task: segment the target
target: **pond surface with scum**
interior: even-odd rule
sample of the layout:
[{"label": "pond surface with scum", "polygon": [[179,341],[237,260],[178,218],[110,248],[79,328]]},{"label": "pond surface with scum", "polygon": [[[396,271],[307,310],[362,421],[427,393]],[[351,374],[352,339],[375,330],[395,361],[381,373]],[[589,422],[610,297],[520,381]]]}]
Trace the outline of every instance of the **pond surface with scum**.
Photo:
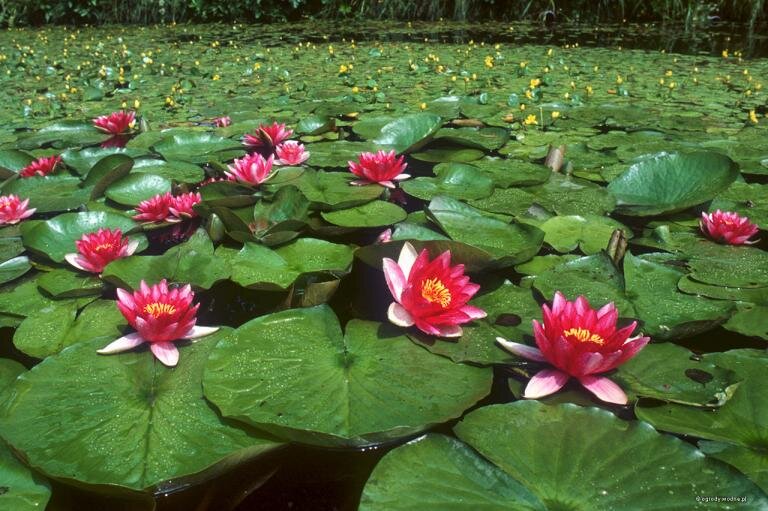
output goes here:
[{"label": "pond surface with scum", "polygon": [[[694,510],[697,484],[728,480],[700,495],[740,493],[757,509],[766,508],[766,398],[746,392],[765,379],[768,332],[768,236],[768,41],[743,27],[719,23],[693,31],[654,25],[347,23],[304,22],[291,25],[186,25],[139,27],[11,29],[0,33],[0,170],[3,192],[29,197],[38,214],[21,225],[1,228],[0,355],[30,367],[45,360],[19,393],[2,394],[17,408],[0,419],[0,435],[55,482],[48,510],[154,508],[141,483],[100,470],[97,451],[90,462],[57,465],[56,431],[69,428],[55,412],[35,418],[31,395],[58,401],[53,391],[40,392],[42,374],[67,378],[61,361],[120,360],[94,354],[126,326],[114,312],[114,287],[135,287],[142,278],[192,283],[197,291],[200,324],[227,326],[242,339],[251,334],[254,317],[278,312],[283,322],[341,322],[349,337],[412,346],[379,359],[424,352],[440,362],[424,371],[439,376],[439,363],[462,368],[434,381],[435,392],[414,413],[440,408],[416,427],[375,429],[401,402],[370,404],[373,426],[357,435],[325,431],[325,424],[295,424],[232,397],[259,379],[228,340],[213,348],[184,345],[179,366],[198,364],[188,381],[155,375],[140,401],[152,401],[171,385],[205,385],[204,412],[223,430],[296,441],[252,459],[226,459],[236,470],[194,466],[155,486],[158,510],[355,510],[365,488],[364,509],[403,509],[445,492],[449,501],[514,509],[625,509],[631,490],[615,481],[634,470],[670,468],[669,508]],[[531,344],[531,323],[556,290],[589,297],[594,306],[614,301],[623,318],[635,318],[656,341],[614,375],[636,406],[607,406],[571,381],[563,392],[537,402],[516,400],[536,367],[496,347],[496,335]],[[201,188],[200,219],[129,232],[141,237],[141,255],[114,262],[98,278],[75,273],[63,260],[87,226],[61,214],[77,211],[127,231],[135,227],[125,212],[158,193],[190,191],[244,154],[239,139],[268,120],[286,123],[311,154],[304,167],[285,167],[259,191],[218,182]],[[475,301],[489,313],[455,343],[421,335],[356,320],[387,322],[388,295],[380,260],[398,254],[375,239],[393,225],[393,240],[416,240],[434,255],[450,248],[483,290]],[[405,154],[411,178],[391,193],[348,185],[345,168],[359,153],[384,147]],[[764,230],[757,245],[736,248],[705,241],[698,232],[699,214],[717,209],[738,211]],[[282,405],[301,416],[326,416],[325,403],[337,402],[315,383],[336,365],[291,373]],[[583,475],[585,484],[563,479],[565,498],[554,481],[536,482],[549,448],[532,448],[535,430],[578,452],[560,470]],[[139,121],[132,136],[109,138],[91,127],[90,119],[120,109],[137,111]],[[571,426],[596,431],[593,449],[604,455],[625,436],[630,445],[599,468],[590,468],[586,440],[561,434]],[[51,176],[20,179],[16,175],[32,158],[61,154],[64,169]],[[39,449],[23,429],[22,414],[50,424]],[[147,482],[183,442],[172,445],[136,478]],[[618,228],[629,244],[627,257],[604,251]],[[276,271],[259,266],[278,251],[290,262]],[[252,339],[281,341],[277,320]],[[552,147],[564,154],[555,173],[543,165]],[[371,353],[349,354],[345,345],[340,364],[348,368]],[[665,433],[621,426],[640,417]],[[151,356],[141,350],[122,359],[138,368]],[[24,369],[0,365],[3,386]],[[446,468],[450,464],[473,467],[465,481]],[[635,485],[643,491],[665,481],[656,474]],[[694,467],[691,444],[712,457]],[[308,344],[314,335],[335,341],[330,328],[306,333]],[[737,427],[744,410],[754,410],[753,423]],[[645,461],[640,453],[668,453],[669,459]],[[725,431],[705,416],[717,413],[732,431]],[[188,445],[205,453],[207,438],[199,436]],[[458,410],[446,410],[442,400],[468,401]],[[515,425],[507,433],[491,426],[501,419]],[[617,477],[601,486],[599,469]],[[456,397],[459,379],[472,397]],[[213,120],[224,115],[232,124],[215,128]],[[401,447],[428,429],[430,438]],[[99,389],[79,394],[98,402]],[[584,411],[563,403],[604,408]],[[401,379],[385,367],[379,376]],[[382,396],[397,395],[386,382]],[[71,385],[87,385],[88,374]]]}]

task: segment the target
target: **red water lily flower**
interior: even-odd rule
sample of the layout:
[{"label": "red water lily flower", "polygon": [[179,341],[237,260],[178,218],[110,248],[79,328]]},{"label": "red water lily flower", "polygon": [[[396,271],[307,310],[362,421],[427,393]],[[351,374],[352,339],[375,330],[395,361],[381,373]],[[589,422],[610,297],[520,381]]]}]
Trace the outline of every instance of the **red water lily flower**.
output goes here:
[{"label": "red water lily flower", "polygon": [[174,199],[169,191],[164,194],[159,194],[152,197],[139,203],[136,208],[137,214],[133,216],[133,220],[145,222],[164,222],[171,216],[170,207],[174,204]]},{"label": "red water lily flower", "polygon": [[[189,192],[184,194],[173,197],[169,206],[169,212],[171,216],[179,219],[196,217],[197,214],[192,207],[202,201],[201,193]],[[169,221],[174,221],[172,217]]]},{"label": "red water lily flower", "polygon": [[395,188],[393,181],[398,181],[406,179],[410,177],[410,175],[402,173],[407,166],[403,156],[397,157],[394,150],[387,152],[380,150],[376,153],[364,152],[359,155],[358,162],[348,161],[349,169],[352,173],[360,178],[351,182],[352,185],[360,186],[371,184],[378,184],[390,188]]},{"label": "red water lily flower", "polygon": [[179,352],[173,341],[183,339],[196,339],[216,332],[219,327],[206,327],[196,326],[196,314],[200,304],[192,304],[194,295],[189,284],[180,288],[169,289],[164,278],[157,284],[150,287],[142,279],[139,290],[131,293],[123,289],[117,288],[118,301],[117,306],[128,322],[136,331],[114,341],[97,352],[101,354],[111,354],[129,350],[144,343],[149,343],[152,352],[158,360],[167,366],[172,367],[178,363]]},{"label": "red water lily flower", "polygon": [[299,165],[308,159],[311,154],[305,150],[305,146],[295,141],[286,141],[276,147],[275,151],[277,156],[274,164],[281,165]]},{"label": "red water lily flower", "polygon": [[386,282],[395,300],[388,308],[388,318],[394,324],[405,327],[415,326],[420,330],[430,335],[445,337],[459,337],[463,333],[460,325],[486,316],[485,310],[466,304],[478,290],[480,286],[470,282],[469,277],[464,274],[464,264],[450,265],[451,251],[446,251],[430,262],[428,251],[424,249],[418,255],[412,245],[406,242],[402,248],[397,262],[389,258],[383,258],[383,266]]},{"label": "red water lily flower", "polygon": [[46,176],[54,172],[55,168],[62,160],[61,156],[52,156],[48,157],[42,157],[35,160],[19,171],[19,176],[25,178],[35,176]]},{"label": "red water lily flower", "polygon": [[618,312],[612,302],[597,310],[592,309],[585,296],[580,296],[573,302],[567,301],[562,293],[556,292],[551,310],[546,304],[542,306],[543,325],[533,319],[534,337],[539,349],[497,337],[499,344],[512,353],[521,357],[540,362],[549,362],[555,369],[543,369],[531,378],[524,392],[524,398],[539,398],[556,392],[572,377],[576,377],[584,387],[603,401],[618,404],[626,404],[628,400],[622,389],[607,377],[596,375],[612,370],[632,357],[650,341],[650,337],[638,336],[629,338],[637,325],[635,321],[623,328],[617,329]]},{"label": "red water lily flower", "polygon": [[224,173],[231,181],[236,181],[255,186],[259,185],[268,179],[272,170],[274,160],[274,156],[270,156],[266,159],[258,153],[246,155],[242,158],[234,160],[233,165],[228,165],[229,172]]},{"label": "red water lily flower", "polygon": [[280,144],[291,137],[294,134],[292,129],[287,128],[285,124],[275,122],[271,125],[265,124],[258,125],[253,135],[249,134],[244,135],[243,143],[247,146],[258,148],[272,148]]},{"label": "red water lily flower", "polygon": [[232,121],[230,117],[228,116],[221,116],[223,117],[218,117],[213,120],[214,126],[217,127],[227,127],[231,125]]},{"label": "red water lily flower", "polygon": [[749,241],[749,238],[755,235],[759,230],[758,226],[749,221],[749,218],[740,216],[737,212],[724,212],[718,209],[713,213],[702,213],[700,221],[700,229],[706,236],[719,243],[735,245],[750,244],[754,244],[758,240]]},{"label": "red water lily flower", "polygon": [[136,114],[132,111],[124,111],[120,110],[112,113],[108,115],[100,116],[93,119],[93,125],[100,130],[113,135],[118,135],[123,133],[134,127]]},{"label": "red water lily flower", "polygon": [[33,215],[37,208],[27,208],[29,203],[29,199],[22,200],[16,195],[11,194],[9,195],[0,196],[0,226],[5,225],[11,225],[19,223],[20,221]]},{"label": "red water lily flower", "polygon": [[109,262],[132,255],[138,246],[139,241],[123,237],[121,229],[110,230],[102,228],[95,232],[84,234],[76,243],[77,253],[70,253],[65,255],[65,260],[78,269],[93,273],[100,274]]}]

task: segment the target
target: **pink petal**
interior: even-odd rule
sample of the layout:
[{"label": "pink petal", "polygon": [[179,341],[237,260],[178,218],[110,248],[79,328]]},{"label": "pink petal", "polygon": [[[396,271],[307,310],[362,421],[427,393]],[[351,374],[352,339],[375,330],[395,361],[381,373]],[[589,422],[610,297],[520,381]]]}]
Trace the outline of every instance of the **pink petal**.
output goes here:
[{"label": "pink petal", "polygon": [[527,385],[524,392],[523,397],[530,399],[537,399],[554,393],[561,389],[569,379],[569,375],[561,371],[553,369],[543,369],[533,376]]},{"label": "pink petal", "polygon": [[181,338],[186,339],[196,339],[213,334],[219,330],[219,327],[194,326]]},{"label": "pink petal", "polygon": [[394,181],[399,181],[407,179],[411,177],[411,176],[412,175],[403,173],[398,175],[393,178]]},{"label": "pink petal", "polygon": [[402,292],[407,282],[406,278],[400,266],[393,260],[389,258],[383,258],[383,269],[387,285],[395,300],[399,301],[401,298]]},{"label": "pink petal", "polygon": [[146,342],[138,333],[134,332],[118,339],[114,341],[105,347],[96,352],[100,354],[112,354],[130,350],[143,343]]},{"label": "pink petal", "polygon": [[80,254],[76,253],[68,253],[70,254],[65,254],[64,258],[68,263],[76,268],[85,271],[89,271],[79,263]]},{"label": "pink petal", "polygon": [[410,242],[406,242],[403,246],[399,255],[398,264],[406,280],[408,279],[413,265],[418,255],[418,254],[413,246]]},{"label": "pink petal", "polygon": [[173,367],[177,365],[179,358],[179,352],[175,345],[171,342],[159,342],[155,343],[151,343],[150,346],[151,351],[160,362],[169,367]]},{"label": "pink petal", "polygon": [[131,255],[135,252],[139,245],[140,241],[138,240],[130,240],[126,247],[126,256],[130,256]]},{"label": "pink petal", "polygon": [[458,325],[435,325],[438,331],[438,336],[450,338],[461,337],[463,333],[462,327]]},{"label": "pink petal", "polygon": [[472,319],[479,319],[484,318],[488,315],[484,310],[470,305],[465,305],[460,308],[461,311]]},{"label": "pink petal", "polygon": [[628,403],[628,398],[622,389],[615,383],[606,377],[589,375],[578,378],[581,384],[601,400],[610,403],[624,405]]},{"label": "pink petal", "polygon": [[546,359],[540,350],[536,348],[519,343],[508,341],[501,337],[497,337],[496,340],[503,348],[517,356],[530,360],[541,362],[545,362]]},{"label": "pink petal", "polygon": [[399,303],[393,302],[388,309],[388,319],[394,324],[403,327],[410,327],[415,323],[414,319],[408,311],[401,305]]},{"label": "pink petal", "polygon": [[379,181],[378,184],[387,188],[393,189],[396,188],[393,182],[391,181]]}]

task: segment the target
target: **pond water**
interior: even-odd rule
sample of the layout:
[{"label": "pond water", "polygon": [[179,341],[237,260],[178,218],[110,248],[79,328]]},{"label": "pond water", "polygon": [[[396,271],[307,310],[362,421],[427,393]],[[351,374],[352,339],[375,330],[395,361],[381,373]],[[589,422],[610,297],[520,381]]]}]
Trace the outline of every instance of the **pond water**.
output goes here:
[{"label": "pond water", "polygon": [[[397,116],[409,111],[433,112],[447,119],[462,119],[512,131],[512,141],[489,150],[487,154],[540,163],[551,145],[567,145],[572,175],[599,183],[612,180],[642,154],[702,147],[723,153],[738,163],[748,183],[768,183],[767,113],[768,40],[764,34],[749,34],[746,27],[719,23],[693,31],[658,25],[627,25],[588,27],[582,25],[413,23],[345,25],[306,22],[288,26],[195,26],[17,30],[0,33],[0,148],[14,147],[26,128],[39,128],[61,119],[85,119],[120,108],[137,108],[154,128],[207,126],[212,118],[227,113],[237,122],[261,118],[277,118],[293,124],[320,114],[337,115],[336,127],[351,126],[346,142],[359,142],[378,126],[376,116]],[[360,450],[331,450],[290,445],[262,462],[203,486],[159,499],[160,509],[209,509],[264,510],[356,510],[361,490],[378,459],[399,443]],[[235,327],[275,306],[284,296],[238,294],[233,283],[216,285],[201,307],[206,324],[226,324]],[[384,320],[383,307],[355,299],[372,291],[361,268],[357,280],[344,281],[332,302],[340,317]],[[765,342],[718,328],[679,343],[698,353],[721,350],[724,335],[730,348],[763,348]],[[414,175],[430,175],[436,163],[473,161],[475,148],[461,148],[462,154],[445,144],[408,158]],[[478,405],[510,401],[522,378],[496,367],[493,392]],[[49,510],[76,509],[89,498],[58,485]],[[507,267],[482,277],[490,281],[506,277],[519,284],[526,274]],[[303,140],[310,144],[336,140],[337,131],[314,135],[309,130]],[[428,201],[416,193],[404,205],[408,212],[422,211]],[[639,236],[646,224],[630,217],[619,217]],[[589,402],[574,384],[563,399]],[[578,206],[590,212],[601,210],[591,196]],[[148,253],[166,248],[156,238]],[[451,435],[451,423],[433,429]],[[357,234],[338,238],[357,242]],[[691,219],[681,219],[679,225],[692,226]],[[241,126],[223,133],[233,137]],[[10,337],[2,349],[10,352]],[[766,239],[756,247],[767,249]]]}]

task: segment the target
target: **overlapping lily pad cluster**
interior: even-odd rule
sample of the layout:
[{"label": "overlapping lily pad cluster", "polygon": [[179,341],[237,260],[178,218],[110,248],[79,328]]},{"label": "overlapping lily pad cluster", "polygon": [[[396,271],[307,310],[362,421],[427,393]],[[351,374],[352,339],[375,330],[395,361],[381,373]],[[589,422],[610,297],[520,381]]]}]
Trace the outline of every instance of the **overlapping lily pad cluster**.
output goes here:
[{"label": "overlapping lily pad cluster", "polygon": [[[731,56],[693,57],[623,52],[601,71],[605,50],[476,44],[431,47],[415,44],[301,44],[256,50],[210,43],[177,44],[178,53],[138,46],[136,34],[90,46],[92,60],[73,69],[73,56],[45,57],[20,42],[0,62],[7,80],[26,82],[42,60],[78,100],[46,97],[57,119],[44,122],[36,99],[25,106],[28,117],[0,129],[0,248],[0,316],[10,356],[1,360],[0,471],[15,481],[0,498],[24,508],[48,501],[50,491],[40,475],[130,499],[199,483],[265,454],[284,442],[352,448],[408,439],[460,417],[452,436],[430,433],[389,452],[378,464],[361,496],[361,509],[447,508],[450,503],[516,509],[645,509],[662,493],[672,509],[705,509],[713,492],[745,499],[730,504],[741,509],[767,508],[768,404],[760,386],[767,371],[768,255],[765,244],[768,156],[761,75],[767,64]],[[77,41],[88,32],[39,31],[37,43],[51,52],[51,37]],[[493,404],[465,413],[491,392],[495,372]],[[299,64],[320,55],[324,64],[309,71]],[[171,94],[163,99],[156,92],[171,81]],[[553,458],[552,445],[568,452]],[[689,435],[686,443],[667,433]]]}]

